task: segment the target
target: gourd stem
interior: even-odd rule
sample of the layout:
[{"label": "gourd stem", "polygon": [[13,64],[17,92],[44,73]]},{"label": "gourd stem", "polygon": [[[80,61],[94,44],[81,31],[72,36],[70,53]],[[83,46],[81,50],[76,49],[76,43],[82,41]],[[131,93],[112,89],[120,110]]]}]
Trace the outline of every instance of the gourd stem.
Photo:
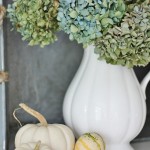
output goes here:
[{"label": "gourd stem", "polygon": [[35,150],[40,150],[41,141],[39,141],[36,145],[34,149]]},{"label": "gourd stem", "polygon": [[46,120],[43,115],[36,111],[31,108],[25,104],[23,103],[21,103],[18,105],[28,113],[38,119],[40,123],[44,126],[47,126],[48,124]]}]

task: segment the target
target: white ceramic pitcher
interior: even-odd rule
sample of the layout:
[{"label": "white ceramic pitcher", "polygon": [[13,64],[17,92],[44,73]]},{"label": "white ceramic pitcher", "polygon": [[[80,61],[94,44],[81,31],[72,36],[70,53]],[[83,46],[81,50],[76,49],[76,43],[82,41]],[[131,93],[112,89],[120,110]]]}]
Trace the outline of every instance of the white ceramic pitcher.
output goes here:
[{"label": "white ceramic pitcher", "polygon": [[103,61],[99,61],[97,56],[94,52],[94,46],[89,46],[84,52],[84,56],[81,64],[67,92],[64,100],[63,109],[63,113],[66,124],[72,128],[76,136],[77,137],[87,132],[95,132],[101,135],[106,143],[106,150],[133,150],[129,143],[133,139],[137,136],[143,127],[145,121],[146,115],[145,90],[148,83],[150,79],[150,73],[145,77],[141,86],[139,83],[134,73],[133,69],[129,69],[125,67],[107,64]]}]

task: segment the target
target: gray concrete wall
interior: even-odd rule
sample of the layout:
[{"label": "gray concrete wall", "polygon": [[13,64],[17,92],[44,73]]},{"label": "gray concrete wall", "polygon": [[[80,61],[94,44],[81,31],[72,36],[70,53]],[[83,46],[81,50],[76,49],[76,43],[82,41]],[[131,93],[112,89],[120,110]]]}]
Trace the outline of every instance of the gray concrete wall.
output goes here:
[{"label": "gray concrete wall", "polygon": [[[6,52],[7,58],[6,62],[8,70],[10,74],[10,83],[9,81],[7,96],[8,100],[7,104],[8,104],[9,115],[8,113],[10,124],[16,126],[16,122],[12,116],[12,113],[15,108],[17,108],[19,103],[23,102],[34,108],[38,110],[47,118],[49,122],[63,122],[62,115],[62,104],[65,92],[75,73],[80,63],[82,56],[83,51],[81,45],[76,44],[75,42],[71,42],[68,40],[68,36],[63,33],[59,33],[58,36],[59,37],[57,42],[51,45],[44,48],[43,49],[37,46],[33,47],[29,47],[26,42],[21,41],[20,35],[15,32],[9,32],[11,26],[7,25]],[[29,122],[35,120],[32,118],[27,115],[23,115],[21,118],[22,122]],[[17,115],[22,114],[21,110]]]},{"label": "gray concrete wall", "polygon": [[[42,49],[38,47],[29,47],[26,42],[22,42],[20,35],[15,32],[10,32],[10,26],[11,25],[7,24],[6,41],[6,50],[7,60],[6,58],[7,69],[10,75],[10,80],[7,87],[7,110],[8,126],[9,132],[8,136],[11,136],[10,145],[12,145],[15,133],[13,134],[19,128],[18,124],[15,120],[12,115],[15,108],[17,108],[19,103],[23,102],[36,109],[40,112],[45,116],[49,123],[63,123],[62,112],[62,105],[64,96],[67,89],[73,77],[77,70],[81,60],[83,51],[81,45],[77,45],[75,42],[71,42],[68,40],[68,36],[63,33],[58,33],[58,40],[56,43],[46,47]],[[16,115],[18,116],[22,123],[37,122],[37,120],[22,111],[18,111]]]}]

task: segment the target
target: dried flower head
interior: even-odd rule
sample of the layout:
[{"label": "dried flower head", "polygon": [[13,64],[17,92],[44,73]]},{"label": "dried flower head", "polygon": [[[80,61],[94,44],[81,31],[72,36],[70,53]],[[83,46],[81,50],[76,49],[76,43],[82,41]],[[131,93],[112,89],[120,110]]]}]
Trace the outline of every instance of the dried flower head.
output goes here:
[{"label": "dried flower head", "polygon": [[120,26],[115,26],[107,32],[105,36],[102,37],[104,38],[98,38],[95,42],[96,47],[95,52],[99,54],[100,58],[101,59],[105,59],[108,63],[126,66],[130,68],[134,66],[143,66],[147,65],[150,61],[150,5],[149,0],[147,0],[141,4],[135,5],[131,5],[129,10],[133,10],[131,12],[127,12]]},{"label": "dried flower head", "polygon": [[57,13],[59,4],[57,0],[15,0],[12,5],[8,5],[8,16],[10,19],[14,28],[17,29],[18,33],[19,31],[23,37],[23,40],[28,40],[29,42],[30,40],[29,45],[38,45],[38,43],[41,47],[45,47],[44,46],[54,42],[56,39],[56,37],[55,32],[58,31],[59,25],[58,27],[57,18]]},{"label": "dried flower head", "polygon": [[100,37],[110,28],[115,24],[117,24],[122,18],[125,12],[125,7],[124,0],[77,0],[73,3],[68,3],[63,1],[65,0],[60,0],[60,5],[57,19],[58,19],[60,27],[63,30],[70,35],[70,39],[74,41],[74,39],[78,41],[78,43],[82,43],[86,46],[87,44],[91,44],[94,40],[95,38]]},{"label": "dried flower head", "polygon": [[5,16],[6,11],[5,6],[4,8],[1,4],[0,7],[0,27],[2,25],[4,16]]}]

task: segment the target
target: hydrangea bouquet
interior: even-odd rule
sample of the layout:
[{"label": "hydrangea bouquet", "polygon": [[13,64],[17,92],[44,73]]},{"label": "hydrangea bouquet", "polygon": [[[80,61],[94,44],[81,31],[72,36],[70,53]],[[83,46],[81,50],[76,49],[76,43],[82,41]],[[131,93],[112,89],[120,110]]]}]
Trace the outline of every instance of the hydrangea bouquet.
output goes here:
[{"label": "hydrangea bouquet", "polygon": [[150,61],[150,0],[60,0],[59,2],[56,0],[44,0],[46,1],[38,0],[15,0],[13,4],[8,6],[8,15],[13,25],[22,35],[24,40],[29,40],[31,45],[35,45],[40,44],[42,47],[51,43],[55,41],[56,39],[55,33],[60,30],[62,30],[69,35],[70,40],[75,40],[79,43],[82,43],[85,48],[92,43],[95,47],[95,53],[99,54],[99,59],[104,59],[108,63],[126,66],[130,68],[134,66],[143,66],[147,65]]}]

